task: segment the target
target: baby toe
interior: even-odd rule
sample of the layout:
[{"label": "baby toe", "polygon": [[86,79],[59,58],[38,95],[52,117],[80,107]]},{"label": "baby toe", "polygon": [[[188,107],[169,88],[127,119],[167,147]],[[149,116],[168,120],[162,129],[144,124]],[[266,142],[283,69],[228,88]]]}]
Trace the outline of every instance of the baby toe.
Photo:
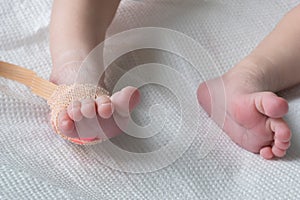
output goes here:
[{"label": "baby toe", "polygon": [[291,138],[291,132],[286,122],[282,119],[270,119],[270,126],[271,130],[274,132],[274,138],[275,142],[277,140],[283,142],[289,142]]},{"label": "baby toe", "polygon": [[81,112],[84,117],[89,118],[94,118],[96,116],[95,101],[91,99],[85,99],[81,101]]},{"label": "baby toe", "polygon": [[67,111],[70,118],[75,121],[80,121],[82,118],[83,117],[81,111],[81,102],[77,101],[72,102],[69,106],[68,105]]},{"label": "baby toe", "polygon": [[286,154],[286,150],[281,149],[276,146],[273,146],[272,149],[273,154],[277,157],[282,157]]},{"label": "baby toe", "polygon": [[273,158],[274,156],[273,152],[272,151],[271,147],[265,147],[260,150],[260,154],[263,158],[268,160]]},{"label": "baby toe", "polygon": [[62,120],[60,123],[60,128],[64,135],[65,133],[65,135],[68,134],[68,132],[72,132],[74,129],[74,124],[72,120]]},{"label": "baby toe", "polygon": [[275,133],[274,139],[282,142],[289,142],[291,138],[291,131],[288,129],[282,129],[284,130],[279,130],[276,132]]},{"label": "baby toe", "polygon": [[286,153],[286,151],[290,144],[289,143],[291,136],[291,132],[288,126],[284,120],[282,119],[271,119],[270,122],[271,122],[270,125],[271,129],[274,133],[274,144],[272,148],[272,153],[277,157],[283,157]]},{"label": "baby toe", "polygon": [[101,96],[96,99],[97,111],[100,117],[105,118],[103,119],[107,119],[112,115],[114,108],[113,110],[113,105],[109,97],[104,95],[102,96]]},{"label": "baby toe", "polygon": [[290,146],[290,142],[282,142],[278,140],[275,140],[274,145],[278,148],[284,150],[288,149]]},{"label": "baby toe", "polygon": [[70,137],[74,135],[73,132],[74,134],[74,123],[70,117],[68,115],[66,111],[62,111],[59,115],[59,128],[62,134],[67,136]]}]

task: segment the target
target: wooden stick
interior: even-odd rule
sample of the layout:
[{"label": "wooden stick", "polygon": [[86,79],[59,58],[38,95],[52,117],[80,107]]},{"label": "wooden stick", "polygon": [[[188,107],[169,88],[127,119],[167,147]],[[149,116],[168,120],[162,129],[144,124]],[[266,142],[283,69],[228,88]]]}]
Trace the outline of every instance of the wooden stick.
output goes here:
[{"label": "wooden stick", "polygon": [[[51,108],[51,104],[48,100],[53,101],[53,97],[50,99],[53,93],[59,89],[59,86],[50,82],[49,81],[37,76],[37,74],[33,71],[16,65],[1,61],[0,62],[0,76],[9,79],[16,81],[25,85],[30,88],[33,93],[47,100],[49,105],[51,109],[51,119],[53,127],[57,134],[66,139],[76,144],[84,145],[91,144],[95,144],[101,142],[102,140],[98,138],[94,138],[93,140],[88,140],[84,139],[67,137],[61,133],[57,127],[58,117],[60,110],[57,110],[58,107]],[[104,88],[101,93],[106,94]],[[61,104],[56,105],[61,107]]]},{"label": "wooden stick", "polygon": [[23,84],[30,88],[33,93],[47,100],[48,100],[53,93],[56,89],[57,85],[50,82],[49,81],[39,77],[37,75],[34,71],[25,68],[12,64],[6,62],[0,61],[0,76],[4,77],[5,78],[13,80]]}]

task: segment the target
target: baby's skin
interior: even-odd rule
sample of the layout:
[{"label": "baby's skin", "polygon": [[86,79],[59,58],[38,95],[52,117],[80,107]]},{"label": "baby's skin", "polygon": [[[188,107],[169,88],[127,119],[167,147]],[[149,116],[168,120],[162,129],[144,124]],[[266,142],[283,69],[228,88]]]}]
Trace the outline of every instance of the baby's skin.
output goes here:
[{"label": "baby's skin", "polygon": [[[288,102],[274,93],[300,83],[300,27],[297,20],[300,19],[300,5],[288,13],[270,34],[245,58],[222,76],[200,84],[197,93],[198,99],[200,104],[208,114],[225,113],[225,123],[216,122],[236,144],[251,152],[260,154],[263,158],[268,159],[275,157],[283,157],[290,145],[291,131],[283,117],[288,111]],[[50,80],[58,84],[72,84],[79,68],[79,64],[95,46],[104,40],[106,30],[113,18],[119,4],[119,0],[105,0],[101,1],[95,0],[77,0],[73,1],[65,0],[55,1],[53,5],[50,34],[51,44],[51,53],[53,64],[53,68]],[[83,117],[90,118],[97,116],[101,126],[108,137],[113,137],[121,132],[112,117],[113,113],[126,118],[134,107],[139,103],[140,97],[138,90],[129,86],[110,96],[101,96],[95,100],[89,99],[74,102],[65,110],[60,113],[59,120],[59,128],[62,133],[71,137],[78,137],[73,121],[80,121]],[[218,90],[223,90],[223,84],[225,89],[226,105],[223,105],[224,99],[217,98]],[[100,86],[105,87],[101,82]]]},{"label": "baby's skin", "polygon": [[[300,14],[300,5],[288,13],[268,36],[245,58],[221,77],[200,84],[197,92],[199,102],[210,115],[213,109],[218,113],[225,112],[225,120],[224,124],[219,124],[233,141],[245,149],[251,152],[260,154],[263,158],[268,159],[275,157],[283,157],[290,145],[291,131],[287,124],[282,118],[288,111],[288,103],[282,98],[274,94],[279,91],[300,83],[300,55],[300,28],[299,24]],[[223,105],[224,99],[216,98],[216,88],[222,90],[224,83],[226,100],[227,105]]]},{"label": "baby's skin", "polygon": [[[52,72],[50,77],[50,81],[58,85],[63,84],[71,85],[76,83],[76,77],[88,77],[97,76],[102,78],[99,82],[100,86],[104,88],[102,73],[96,74],[91,74],[82,71],[78,76],[79,67],[81,63],[96,46],[104,40],[106,30],[112,20],[116,10],[119,4],[119,0],[74,0],[58,0],[53,2],[50,30],[50,47],[53,66]],[[59,120],[58,128],[63,135],[74,138],[78,138],[89,141],[96,138],[86,137],[82,132],[78,133],[74,122],[79,122],[84,118],[93,118],[97,117],[102,129],[108,138],[112,138],[122,132],[115,122],[113,115],[118,115],[122,121],[126,121],[133,108],[138,104],[140,97],[139,91],[135,88],[128,86],[110,96],[99,96],[96,100],[90,99],[84,99],[80,101],[75,101],[70,104],[66,110],[61,111],[58,118]],[[105,70],[95,70],[100,72]]]},{"label": "baby's skin", "polygon": [[[242,62],[233,70],[214,80],[210,80],[205,83],[200,84],[197,92],[200,105],[204,108],[207,113],[212,114],[212,109],[216,110],[214,114],[221,116],[225,112],[225,120],[220,121],[216,120],[217,124],[222,128],[235,143],[247,150],[254,153],[259,153],[264,159],[270,159],[274,157],[283,157],[290,144],[291,133],[289,127],[282,118],[288,111],[288,104],[284,99],[271,92],[266,92],[263,80],[263,75],[253,69],[245,69],[248,63]],[[216,98],[218,92],[223,89],[223,84],[225,88],[226,102],[224,99]],[[257,79],[261,76],[261,80]],[[225,101],[227,105],[223,105]]]}]

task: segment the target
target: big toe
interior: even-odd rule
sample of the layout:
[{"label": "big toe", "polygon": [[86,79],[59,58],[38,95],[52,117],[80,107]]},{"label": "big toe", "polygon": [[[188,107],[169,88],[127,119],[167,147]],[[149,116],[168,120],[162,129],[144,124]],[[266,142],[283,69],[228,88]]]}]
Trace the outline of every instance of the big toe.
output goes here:
[{"label": "big toe", "polygon": [[198,88],[197,92],[197,96],[199,104],[203,107],[206,112],[210,114],[211,112],[211,99],[208,88],[206,83],[204,82],[205,83],[201,83]]},{"label": "big toe", "polygon": [[270,117],[275,118],[280,118],[284,116],[288,111],[288,104],[286,100],[282,98],[271,92],[262,92],[258,93],[254,93],[253,95],[255,99],[255,105],[258,111],[263,114]]},{"label": "big toe", "polygon": [[127,87],[122,89],[121,91],[117,92],[113,95],[112,94],[111,100],[114,106],[114,107],[118,114],[124,117],[127,117],[132,110],[136,107],[140,100],[140,94],[137,88],[136,88],[129,86]]}]

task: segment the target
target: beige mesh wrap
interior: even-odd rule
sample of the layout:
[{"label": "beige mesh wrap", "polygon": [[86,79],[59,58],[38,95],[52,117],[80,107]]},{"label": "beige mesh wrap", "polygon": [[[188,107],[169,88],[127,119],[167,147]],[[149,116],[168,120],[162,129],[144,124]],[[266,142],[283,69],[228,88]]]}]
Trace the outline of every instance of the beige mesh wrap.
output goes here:
[{"label": "beige mesh wrap", "polygon": [[76,101],[82,100],[88,98],[96,99],[98,97],[104,95],[109,95],[109,93],[104,89],[100,87],[96,87],[95,85],[87,84],[76,84],[72,85],[59,85],[48,100],[49,101],[47,101],[50,107],[51,111],[51,119],[52,125],[54,128],[57,134],[70,141],[79,144],[88,144],[98,142],[101,140],[89,142],[91,141],[83,141],[79,139],[70,138],[64,135],[59,131],[58,124],[58,117],[60,112],[65,109],[70,105],[72,101]]}]

